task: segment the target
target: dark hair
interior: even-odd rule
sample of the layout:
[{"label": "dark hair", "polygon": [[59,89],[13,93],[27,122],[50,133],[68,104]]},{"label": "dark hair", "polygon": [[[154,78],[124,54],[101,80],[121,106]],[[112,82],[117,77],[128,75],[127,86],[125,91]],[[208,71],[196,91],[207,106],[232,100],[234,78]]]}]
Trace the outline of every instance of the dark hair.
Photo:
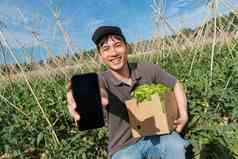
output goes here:
[{"label": "dark hair", "polygon": [[105,43],[112,37],[118,40],[122,41],[126,44],[127,44],[126,39],[122,36],[114,34],[109,34],[107,35],[106,35],[101,39],[100,40],[96,46],[97,46],[97,49],[99,53],[100,51],[100,47],[103,46],[104,42]]}]

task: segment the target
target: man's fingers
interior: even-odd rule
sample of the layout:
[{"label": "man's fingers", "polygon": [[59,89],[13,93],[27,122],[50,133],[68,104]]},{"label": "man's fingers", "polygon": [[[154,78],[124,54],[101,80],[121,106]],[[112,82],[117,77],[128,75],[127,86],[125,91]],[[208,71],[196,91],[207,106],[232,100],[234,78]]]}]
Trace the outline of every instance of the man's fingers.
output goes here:
[{"label": "man's fingers", "polygon": [[67,92],[71,91],[72,89],[72,82],[70,81],[68,81],[67,85],[66,89],[67,87]]},{"label": "man's fingers", "polygon": [[177,127],[177,125],[175,123],[173,126],[173,129],[176,129]]},{"label": "man's fingers", "polygon": [[80,121],[80,116],[78,112],[74,109],[70,108],[72,109],[69,109],[70,114],[74,119],[78,121],[79,119]]},{"label": "man's fingers", "polygon": [[182,132],[183,129],[185,125],[185,122],[180,118],[174,121],[174,127],[177,133],[178,131],[178,133]]},{"label": "man's fingers", "polygon": [[68,107],[75,109],[76,109],[76,103],[73,97],[72,91],[70,91],[67,93],[67,97]]},{"label": "man's fingers", "polygon": [[70,115],[76,120],[80,120],[80,116],[79,112],[76,111],[75,107],[78,107],[75,105],[70,105],[69,107],[68,105]]},{"label": "man's fingers", "polygon": [[103,107],[104,105],[104,107],[108,105],[108,103],[109,103],[107,98],[103,97],[101,97],[101,102]]},{"label": "man's fingers", "polygon": [[181,126],[177,126],[176,128],[176,132],[180,133],[180,131],[181,133],[183,128]]},{"label": "man's fingers", "polygon": [[178,122],[176,119],[174,122],[175,126]]},{"label": "man's fingers", "polygon": [[70,115],[76,120],[80,120],[80,116],[78,112],[76,110],[77,106],[72,94],[72,91],[68,91],[70,92],[67,92],[67,96],[68,108]]},{"label": "man's fingers", "polygon": [[101,96],[101,100],[102,106],[107,106],[109,104],[108,95],[106,91],[107,90],[105,90],[101,88],[100,90]]},{"label": "man's fingers", "polygon": [[174,121],[174,124],[178,124],[181,123],[181,119],[178,119]]}]

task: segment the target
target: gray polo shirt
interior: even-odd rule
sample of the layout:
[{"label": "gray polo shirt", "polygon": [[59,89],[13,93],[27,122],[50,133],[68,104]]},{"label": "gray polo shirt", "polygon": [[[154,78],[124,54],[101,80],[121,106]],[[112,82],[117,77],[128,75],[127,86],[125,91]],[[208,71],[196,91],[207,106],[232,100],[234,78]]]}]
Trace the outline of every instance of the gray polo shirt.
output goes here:
[{"label": "gray polo shirt", "polygon": [[176,78],[165,71],[157,64],[139,64],[133,63],[129,64],[130,76],[133,84],[129,85],[115,77],[110,70],[108,70],[100,75],[99,74],[100,87],[104,88],[107,92],[109,96],[109,104],[106,108],[106,115],[107,123],[109,131],[109,136],[108,151],[109,159],[112,155],[112,154],[125,147],[129,145],[133,144],[138,141],[139,138],[132,138],[131,129],[129,122],[128,112],[126,106],[124,102],[127,100],[131,99],[130,93],[139,85],[145,84],[160,83],[172,88],[174,87],[176,82]]}]

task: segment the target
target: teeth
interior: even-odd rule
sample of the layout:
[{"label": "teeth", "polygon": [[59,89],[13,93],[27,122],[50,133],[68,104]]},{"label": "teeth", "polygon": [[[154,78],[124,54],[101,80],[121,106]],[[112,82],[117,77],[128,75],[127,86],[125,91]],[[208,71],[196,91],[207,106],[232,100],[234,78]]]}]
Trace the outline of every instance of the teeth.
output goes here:
[{"label": "teeth", "polygon": [[115,64],[119,63],[121,58],[117,58],[112,60],[110,61]]}]

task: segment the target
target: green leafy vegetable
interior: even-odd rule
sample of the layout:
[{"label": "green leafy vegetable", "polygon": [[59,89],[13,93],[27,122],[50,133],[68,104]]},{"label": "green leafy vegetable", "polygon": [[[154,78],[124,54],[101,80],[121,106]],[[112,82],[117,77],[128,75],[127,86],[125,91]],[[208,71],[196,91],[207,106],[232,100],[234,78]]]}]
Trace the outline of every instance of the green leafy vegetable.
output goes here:
[{"label": "green leafy vegetable", "polygon": [[131,94],[131,96],[135,98],[139,103],[144,101],[144,100],[148,101],[151,100],[151,96],[157,93],[161,98],[162,101],[164,101],[164,96],[167,92],[171,90],[171,89],[165,86],[166,85],[158,84],[145,84],[147,85],[142,85],[137,87]]}]

